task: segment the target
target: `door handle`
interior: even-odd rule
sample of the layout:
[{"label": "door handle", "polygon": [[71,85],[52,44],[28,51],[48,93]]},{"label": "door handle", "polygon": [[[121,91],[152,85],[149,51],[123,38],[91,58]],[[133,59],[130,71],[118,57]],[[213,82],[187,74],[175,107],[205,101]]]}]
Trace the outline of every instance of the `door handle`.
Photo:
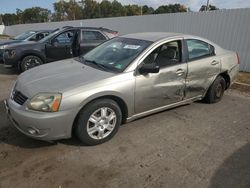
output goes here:
[{"label": "door handle", "polygon": [[72,56],[73,52],[72,47],[70,46],[65,46],[65,48],[67,51],[68,49],[70,53]]},{"label": "door handle", "polygon": [[211,65],[215,65],[219,64],[219,62],[215,60],[211,62]]},{"label": "door handle", "polygon": [[176,72],[176,74],[179,76],[181,76],[186,72],[182,69],[178,69]]}]

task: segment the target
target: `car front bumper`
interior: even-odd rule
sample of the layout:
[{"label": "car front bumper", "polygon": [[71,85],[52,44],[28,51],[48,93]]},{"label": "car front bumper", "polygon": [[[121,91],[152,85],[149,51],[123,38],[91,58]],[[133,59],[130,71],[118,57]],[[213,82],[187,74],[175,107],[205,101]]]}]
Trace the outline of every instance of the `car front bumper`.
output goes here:
[{"label": "car front bumper", "polygon": [[4,63],[4,67],[9,68],[16,67],[18,64],[20,58],[17,54],[13,57],[11,57],[5,52],[3,52],[2,56],[2,60]]},{"label": "car front bumper", "polygon": [[40,140],[51,141],[60,139],[71,138],[72,128],[75,116],[75,112],[70,110],[68,111],[62,111],[58,112],[50,113],[39,112],[26,110],[25,107],[20,105],[16,103],[11,99],[7,99],[9,100],[5,100],[5,106],[7,114],[9,118],[13,124],[19,131],[28,136]]}]

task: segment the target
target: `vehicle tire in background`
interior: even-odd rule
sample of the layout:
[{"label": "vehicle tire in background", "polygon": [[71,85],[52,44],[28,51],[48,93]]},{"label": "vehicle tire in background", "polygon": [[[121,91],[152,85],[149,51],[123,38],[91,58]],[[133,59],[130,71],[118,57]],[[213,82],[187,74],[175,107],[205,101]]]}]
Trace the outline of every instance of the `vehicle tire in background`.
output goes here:
[{"label": "vehicle tire in background", "polygon": [[33,55],[29,55],[29,56],[24,57],[21,62],[19,67],[21,72],[23,72],[34,67],[38,66],[43,64],[43,61],[38,57]]},{"label": "vehicle tire in background", "polygon": [[84,144],[89,145],[95,145],[103,143],[111,139],[117,132],[121,124],[122,120],[122,115],[121,110],[118,104],[114,101],[110,99],[99,99],[90,103],[79,112],[76,122],[75,127],[75,133],[76,135]]},{"label": "vehicle tire in background", "polygon": [[223,96],[226,86],[226,84],[225,80],[222,76],[218,76],[209,88],[207,92],[205,98],[204,96],[204,101],[207,103],[215,103],[220,101]]}]

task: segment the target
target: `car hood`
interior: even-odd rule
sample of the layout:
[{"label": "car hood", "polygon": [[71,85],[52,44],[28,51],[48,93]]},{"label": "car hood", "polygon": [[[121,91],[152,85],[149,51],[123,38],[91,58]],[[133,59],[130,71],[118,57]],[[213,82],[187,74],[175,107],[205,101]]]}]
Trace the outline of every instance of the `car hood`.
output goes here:
[{"label": "car hood", "polygon": [[23,42],[20,40],[0,40],[0,46],[7,45],[15,43]]},{"label": "car hood", "polygon": [[8,44],[7,49],[12,49],[16,48],[21,47],[31,46],[39,44],[38,42],[32,41],[19,41],[21,42],[12,43]]},{"label": "car hood", "polygon": [[56,92],[63,93],[75,88],[89,84],[93,82],[102,80],[111,77],[116,74],[104,71],[90,67],[81,63],[75,59],[68,59],[66,60],[60,61],[40,66],[29,70],[23,73],[18,77],[16,85],[16,90],[20,91],[29,98],[40,92]]}]

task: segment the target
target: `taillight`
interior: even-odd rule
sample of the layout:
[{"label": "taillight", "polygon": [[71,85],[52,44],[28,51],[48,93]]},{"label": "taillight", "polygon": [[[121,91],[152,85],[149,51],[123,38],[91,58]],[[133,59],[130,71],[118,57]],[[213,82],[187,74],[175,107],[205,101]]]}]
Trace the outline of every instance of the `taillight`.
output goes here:
[{"label": "taillight", "polygon": [[118,32],[116,31],[111,31],[113,32],[108,32],[111,34],[115,36],[119,35],[118,34]]},{"label": "taillight", "polygon": [[238,53],[236,53],[237,57],[237,63],[240,64],[240,59]]}]

